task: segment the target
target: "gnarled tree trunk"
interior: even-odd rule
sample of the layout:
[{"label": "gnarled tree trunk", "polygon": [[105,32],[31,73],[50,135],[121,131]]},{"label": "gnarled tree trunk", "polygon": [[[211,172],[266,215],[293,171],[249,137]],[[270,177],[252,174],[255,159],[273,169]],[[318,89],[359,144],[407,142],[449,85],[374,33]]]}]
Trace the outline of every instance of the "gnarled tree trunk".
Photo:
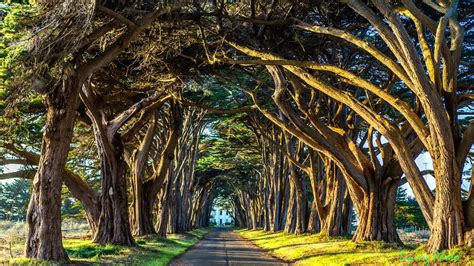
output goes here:
[{"label": "gnarled tree trunk", "polygon": [[168,169],[168,173],[160,194],[159,208],[158,211],[156,227],[157,229],[157,233],[159,236],[166,237],[169,219],[169,198],[171,187],[170,181],[170,176],[173,176],[170,172],[171,169]]},{"label": "gnarled tree trunk", "polygon": [[398,186],[398,180],[394,181],[392,180],[386,184],[370,182],[369,181],[370,191],[364,192],[362,200],[358,201],[355,205],[359,218],[359,223],[353,238],[354,241],[380,241],[401,243],[394,222],[394,213],[396,193]]},{"label": "gnarled tree trunk", "polygon": [[[103,139],[99,136],[96,136],[97,143],[101,165],[102,190],[101,201],[101,214],[98,229],[93,240],[96,243],[105,244],[109,243],[132,246],[136,244],[131,233],[129,221],[126,177],[125,176],[125,164],[123,156],[124,152],[120,136],[117,132],[113,137],[110,143],[104,143],[108,139]],[[109,150],[107,153],[105,145],[108,145]]]},{"label": "gnarled tree trunk", "polygon": [[132,198],[132,203],[130,207],[130,221],[133,233],[138,236],[142,236],[150,234],[155,234],[156,232],[153,225],[153,213],[152,213],[154,201],[156,196],[151,193],[152,183],[151,181],[144,182],[148,156],[155,132],[156,124],[156,118],[152,118],[145,135],[138,148],[135,149],[130,156],[127,156],[130,167],[131,178],[130,179],[130,183]]},{"label": "gnarled tree trunk", "polygon": [[344,230],[343,213],[342,214],[345,188],[345,183],[342,176],[335,163],[331,161],[327,161],[325,165],[326,179],[326,189],[325,202],[324,213],[320,216],[321,222],[321,231],[325,232],[330,236],[342,236],[346,234]]},{"label": "gnarled tree trunk", "polygon": [[154,199],[149,191],[149,185],[147,181],[145,184],[137,184],[137,188],[142,191],[139,192],[135,191],[132,193],[133,199],[131,210],[131,218],[132,232],[137,236],[142,236],[152,234],[157,234],[153,224],[153,211]]},{"label": "gnarled tree trunk", "polygon": [[33,185],[32,194],[28,208],[27,220],[28,230],[25,246],[25,257],[49,260],[67,260],[68,258],[62,244],[61,219],[61,193],[62,181],[70,143],[71,141],[75,115],[75,111],[77,107],[80,84],[74,75],[68,79],[63,81],[63,85],[55,88],[51,93],[46,96],[45,101],[47,109],[47,118],[42,142],[41,155],[39,160],[38,169],[33,181]]},{"label": "gnarled tree trunk", "polygon": [[[461,174],[459,170],[455,170],[457,166],[452,158],[454,154],[446,154],[433,163],[434,165],[435,178],[437,181],[433,211],[433,217],[431,225],[431,233],[428,246],[431,251],[440,250],[453,247],[464,244],[465,226],[462,206],[460,186],[461,182]],[[451,160],[445,160],[450,157]]]}]

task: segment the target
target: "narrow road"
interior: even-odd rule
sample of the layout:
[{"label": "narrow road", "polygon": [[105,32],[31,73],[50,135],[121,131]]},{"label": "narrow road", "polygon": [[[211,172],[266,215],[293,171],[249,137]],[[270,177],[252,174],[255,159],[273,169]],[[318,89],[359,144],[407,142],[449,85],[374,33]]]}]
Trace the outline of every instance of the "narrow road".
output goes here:
[{"label": "narrow road", "polygon": [[288,265],[288,264],[281,262],[262,251],[260,249],[230,230],[215,228],[207,236],[192,248],[172,262],[170,265],[174,266],[181,265]]}]

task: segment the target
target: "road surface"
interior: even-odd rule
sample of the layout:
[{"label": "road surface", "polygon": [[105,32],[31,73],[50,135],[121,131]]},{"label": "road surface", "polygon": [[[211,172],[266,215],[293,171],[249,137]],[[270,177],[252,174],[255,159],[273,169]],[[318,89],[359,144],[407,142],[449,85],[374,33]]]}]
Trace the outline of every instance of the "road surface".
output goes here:
[{"label": "road surface", "polygon": [[237,234],[229,230],[215,228],[208,235],[192,248],[172,262],[170,265],[174,266],[183,265],[289,265],[270,256]]}]

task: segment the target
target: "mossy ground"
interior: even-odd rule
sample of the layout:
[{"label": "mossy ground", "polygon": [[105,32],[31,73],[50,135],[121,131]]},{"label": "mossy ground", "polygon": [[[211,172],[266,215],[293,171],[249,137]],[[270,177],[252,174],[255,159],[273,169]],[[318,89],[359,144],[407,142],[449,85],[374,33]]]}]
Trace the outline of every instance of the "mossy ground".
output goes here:
[{"label": "mossy ground", "polygon": [[[211,228],[200,228],[187,233],[170,235],[166,238],[162,238],[157,236],[151,236],[136,238],[137,246],[133,247],[129,247],[112,245],[99,245],[91,242],[91,240],[73,239],[65,239],[63,243],[72,263],[99,264],[124,265],[166,265],[179,255],[195,244],[209,232]],[[6,259],[8,258],[0,258],[0,264],[39,265],[49,265],[58,263],[48,262],[42,262],[34,261],[24,258]],[[18,244],[14,248],[22,248],[22,244]]]},{"label": "mossy ground", "polygon": [[285,261],[294,263],[294,265],[340,265],[363,264],[390,265],[399,264],[408,265],[414,263],[418,265],[429,265],[437,263],[455,263],[461,265],[474,265],[474,261],[472,257],[474,253],[474,249],[455,249],[435,254],[428,254],[424,251],[424,247],[413,248],[379,242],[369,242],[355,243],[346,238],[331,238],[321,234],[304,234],[300,235],[286,234],[282,232],[274,233],[265,232],[261,230],[248,230],[234,230],[239,234],[275,256]]}]

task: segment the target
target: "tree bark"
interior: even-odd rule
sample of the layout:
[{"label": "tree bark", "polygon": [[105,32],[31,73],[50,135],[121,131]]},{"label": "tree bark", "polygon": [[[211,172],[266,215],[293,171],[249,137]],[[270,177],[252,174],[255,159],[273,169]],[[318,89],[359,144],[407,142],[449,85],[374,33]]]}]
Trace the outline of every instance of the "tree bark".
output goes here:
[{"label": "tree bark", "polygon": [[342,234],[344,235],[348,235],[351,233],[353,212],[353,204],[348,191],[346,189],[343,203],[342,216],[343,214],[342,223]]},{"label": "tree bark", "polygon": [[[78,175],[66,169],[64,172],[64,183],[74,197],[80,201],[82,205],[93,236],[97,229],[99,219],[100,215],[100,200],[98,195],[95,190],[91,187]],[[2,146],[17,155],[25,159],[28,164],[34,165],[38,165],[40,161],[40,155],[18,148],[12,144],[4,143]]]},{"label": "tree bark", "polygon": [[286,218],[284,230],[285,233],[293,233],[295,229],[296,219],[296,203],[295,186],[294,182],[289,181],[289,188],[288,207],[286,213]]},{"label": "tree bark", "polygon": [[320,232],[320,221],[317,210],[316,203],[313,201],[311,205],[310,215],[309,216],[307,230],[308,233],[313,234]]},{"label": "tree bark", "polygon": [[77,108],[80,84],[76,77],[73,76],[63,81],[63,85],[55,88],[51,93],[46,96],[45,101],[47,109],[47,118],[42,142],[41,155],[39,160],[38,169],[33,181],[33,185],[32,194],[28,208],[27,220],[28,230],[25,246],[25,256],[31,258],[50,260],[67,260],[68,258],[62,244],[61,219],[61,194],[62,180],[66,163],[70,142],[71,142],[76,108]]},{"label": "tree bark", "polygon": [[[96,133],[96,138],[99,154],[101,166],[102,189],[101,202],[101,213],[98,230],[94,237],[93,242],[103,244],[107,243],[131,246],[136,245],[132,236],[130,228],[128,208],[127,189],[125,171],[125,164],[123,156],[124,150],[120,135],[116,132],[113,136],[110,143],[103,143],[109,140],[104,139]],[[106,144],[109,148],[109,152],[105,152]]]},{"label": "tree bark", "polygon": [[465,227],[463,213],[460,188],[461,180],[460,182],[461,175],[460,171],[454,171],[457,167],[453,160],[448,160],[454,154],[444,154],[436,161],[434,161],[434,170],[437,183],[435,194],[435,200],[433,210],[433,218],[431,226],[431,234],[428,243],[428,247],[430,251],[436,251],[444,249],[453,248],[456,246],[464,244]]},{"label": "tree bark", "polygon": [[[132,192],[132,196],[134,202],[132,206],[131,219],[132,230],[135,236],[143,236],[153,234],[157,234],[153,222],[153,210],[154,198],[150,197],[148,186],[143,184],[138,184],[137,188],[138,187],[141,191],[141,193]],[[132,207],[135,206],[135,208]]]},{"label": "tree bark", "polygon": [[364,192],[363,200],[356,206],[357,212],[359,216],[359,223],[353,238],[354,241],[380,241],[401,243],[401,241],[396,230],[394,223],[394,213],[396,193],[398,186],[398,181],[392,181],[387,184],[370,184],[371,188],[370,192]]},{"label": "tree bark", "polygon": [[132,203],[130,207],[130,216],[132,231],[135,235],[140,236],[151,234],[155,234],[156,232],[153,225],[153,215],[152,211],[154,202],[156,196],[151,194],[151,182],[144,182],[145,176],[145,172],[147,165],[147,161],[151,144],[155,133],[156,122],[156,118],[153,117],[146,131],[145,135],[138,148],[132,152],[132,153],[129,157],[128,155],[131,175],[130,181],[132,198]]},{"label": "tree bark", "polygon": [[170,181],[171,183],[170,177],[172,174],[170,170],[172,169],[168,169],[168,172],[164,185],[163,185],[160,197],[159,208],[157,218],[157,222],[156,226],[157,230],[157,233],[159,236],[166,237],[168,227],[169,219],[169,196],[171,188],[171,186]]},{"label": "tree bark", "polygon": [[296,208],[295,213],[295,224],[293,233],[298,234],[304,233],[306,230],[306,196],[303,187],[300,175],[297,171],[294,166],[290,166],[291,170],[290,171],[290,182],[292,182],[294,187],[294,192]]},{"label": "tree bark", "polygon": [[255,199],[251,199],[250,202],[251,215],[251,219],[252,223],[251,222],[252,228],[252,230],[256,230],[258,229],[259,221],[258,208],[257,204],[257,200]]},{"label": "tree bark", "polygon": [[345,188],[345,183],[341,174],[334,162],[331,161],[326,163],[325,167],[326,175],[326,186],[325,209],[324,214],[320,216],[321,222],[321,231],[326,233],[330,236],[343,236],[345,233],[343,229],[344,222],[343,221],[343,212],[342,214]]}]

